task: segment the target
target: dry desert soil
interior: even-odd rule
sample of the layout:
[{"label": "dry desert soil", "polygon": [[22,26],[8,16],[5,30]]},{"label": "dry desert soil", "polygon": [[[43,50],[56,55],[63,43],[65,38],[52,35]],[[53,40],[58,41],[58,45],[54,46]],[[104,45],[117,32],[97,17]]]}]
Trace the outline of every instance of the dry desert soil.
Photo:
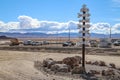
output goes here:
[{"label": "dry desert soil", "polygon": [[[80,54],[70,54],[60,53],[56,53],[40,52],[33,52],[17,51],[8,51],[0,50],[0,80],[54,80],[52,79],[59,80],[83,80],[82,78],[80,79],[74,79],[67,77],[51,75],[42,73],[42,72],[37,70],[37,69],[34,68],[34,61],[38,60],[41,61],[42,61],[47,58],[52,58],[56,60],[62,60],[64,58],[69,56],[69,57],[78,55],[82,55]],[[120,56],[110,56],[94,55],[86,55],[86,59],[89,60],[101,60],[106,62],[107,63],[111,63],[111,62],[116,64],[116,66],[120,67]]]}]

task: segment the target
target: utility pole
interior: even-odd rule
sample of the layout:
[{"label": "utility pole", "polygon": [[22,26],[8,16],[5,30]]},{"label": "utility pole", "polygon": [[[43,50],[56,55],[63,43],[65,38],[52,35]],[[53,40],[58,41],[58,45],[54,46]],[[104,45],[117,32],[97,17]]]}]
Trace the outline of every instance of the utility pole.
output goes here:
[{"label": "utility pole", "polygon": [[109,38],[111,39],[111,35],[112,37],[111,32],[111,26],[110,28],[110,34]]},{"label": "utility pole", "polygon": [[[78,18],[82,18],[79,20],[78,29],[79,29],[79,33],[82,34],[82,66],[85,72],[85,44],[86,44],[86,35],[88,35],[89,34],[89,27],[90,27],[89,21],[90,22],[89,16],[91,15],[88,13],[89,12],[89,9],[87,8],[86,5],[84,4],[80,10],[81,13],[78,13]],[[81,14],[82,13],[82,14]]]},{"label": "utility pole", "polygon": [[69,38],[68,41],[70,41],[70,26],[69,29],[69,36],[68,34]]}]

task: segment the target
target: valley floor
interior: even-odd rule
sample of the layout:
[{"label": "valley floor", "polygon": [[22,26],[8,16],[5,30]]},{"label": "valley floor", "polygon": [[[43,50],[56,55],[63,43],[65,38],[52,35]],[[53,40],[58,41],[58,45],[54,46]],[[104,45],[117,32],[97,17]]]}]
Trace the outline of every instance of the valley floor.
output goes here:
[{"label": "valley floor", "polygon": [[[57,76],[52,75],[44,74],[36,69],[34,67],[34,61],[36,61],[37,60],[42,61],[47,58],[52,58],[56,60],[61,60],[66,57],[71,56],[80,55],[82,54],[71,54],[55,53],[39,52],[33,52],[17,51],[8,51],[0,50],[0,80],[54,80],[52,79],[59,80],[76,80],[78,79],[72,79],[67,77]],[[119,68],[120,66],[120,62],[119,64],[120,58],[120,56],[110,56],[94,55],[86,55],[86,59],[89,60],[101,60],[106,62],[107,63],[111,63],[111,62],[116,64]],[[83,80],[84,79],[80,79],[78,80]]]}]

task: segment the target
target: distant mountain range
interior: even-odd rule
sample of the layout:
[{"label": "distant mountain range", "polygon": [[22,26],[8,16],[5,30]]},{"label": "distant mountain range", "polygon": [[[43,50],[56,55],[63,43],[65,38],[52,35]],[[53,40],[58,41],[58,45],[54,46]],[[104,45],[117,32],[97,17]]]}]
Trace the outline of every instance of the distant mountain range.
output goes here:
[{"label": "distant mountain range", "polygon": [[0,39],[14,39],[12,37],[8,37],[4,35],[2,36],[0,36]]},{"label": "distant mountain range", "polygon": [[[5,37],[4,36],[18,38],[40,38],[43,37],[41,38],[52,37],[69,37],[69,33],[65,33],[53,34],[37,33],[10,33],[4,32],[0,32],[0,36]],[[109,35],[99,34],[95,33],[91,33],[90,36],[90,37],[95,38],[105,38],[109,37]],[[70,33],[70,37],[72,38],[81,36],[77,33]],[[118,34],[112,34],[112,38],[120,38],[120,33]],[[1,38],[2,37],[0,37],[0,38]]]}]

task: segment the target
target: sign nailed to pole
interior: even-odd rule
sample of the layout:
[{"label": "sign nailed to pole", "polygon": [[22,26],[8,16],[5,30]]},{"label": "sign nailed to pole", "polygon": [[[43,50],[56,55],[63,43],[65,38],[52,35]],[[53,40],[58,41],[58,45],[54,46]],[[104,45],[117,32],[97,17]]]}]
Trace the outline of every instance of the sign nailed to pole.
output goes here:
[{"label": "sign nailed to pole", "polygon": [[89,33],[89,30],[90,26],[89,21],[90,23],[90,17],[89,19],[90,14],[89,13],[88,14],[89,10],[86,6],[85,3],[80,10],[80,13],[78,13],[78,18],[80,18],[78,26],[79,32],[81,35],[82,33],[82,66],[85,72],[85,47],[86,37],[85,39],[86,35],[90,34]]}]

